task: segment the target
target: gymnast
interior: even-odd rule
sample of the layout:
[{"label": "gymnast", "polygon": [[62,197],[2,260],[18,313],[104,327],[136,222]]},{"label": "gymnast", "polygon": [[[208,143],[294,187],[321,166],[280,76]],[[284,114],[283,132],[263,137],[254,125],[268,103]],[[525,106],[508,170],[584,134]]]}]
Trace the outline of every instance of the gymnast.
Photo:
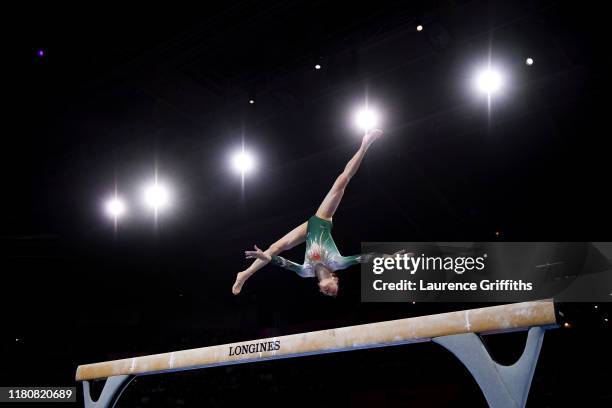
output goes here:
[{"label": "gymnast", "polygon": [[[331,189],[327,194],[314,216],[291,231],[264,251],[255,245],[253,251],[245,251],[246,259],[256,259],[246,270],[238,273],[232,289],[233,294],[239,294],[246,280],[257,271],[269,263],[288,269],[305,278],[317,278],[320,291],[324,294],[330,296],[337,296],[338,290],[338,278],[335,271],[345,269],[353,265],[369,261],[374,254],[365,254],[349,256],[342,256],[337,248],[331,235],[332,225],[332,218],[343,196],[346,187],[357,171],[367,151],[373,142],[383,135],[383,131],[379,129],[374,129],[366,132],[359,149],[347,164],[344,170],[335,181]],[[282,252],[290,249],[306,241],[305,261],[300,265],[278,255]]]}]

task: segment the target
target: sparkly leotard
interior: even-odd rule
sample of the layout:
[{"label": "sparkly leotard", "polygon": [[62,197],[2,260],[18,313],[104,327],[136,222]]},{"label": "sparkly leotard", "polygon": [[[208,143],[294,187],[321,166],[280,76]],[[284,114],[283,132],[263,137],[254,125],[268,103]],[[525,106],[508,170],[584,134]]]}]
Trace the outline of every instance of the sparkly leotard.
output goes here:
[{"label": "sparkly leotard", "polygon": [[333,226],[332,222],[318,217],[315,215],[308,220],[307,227],[305,262],[301,265],[280,256],[272,256],[271,263],[293,271],[302,277],[315,277],[315,266],[320,263],[333,271],[344,269],[356,264],[367,262],[371,254],[347,256],[342,256],[339,251],[332,237],[331,232]]}]

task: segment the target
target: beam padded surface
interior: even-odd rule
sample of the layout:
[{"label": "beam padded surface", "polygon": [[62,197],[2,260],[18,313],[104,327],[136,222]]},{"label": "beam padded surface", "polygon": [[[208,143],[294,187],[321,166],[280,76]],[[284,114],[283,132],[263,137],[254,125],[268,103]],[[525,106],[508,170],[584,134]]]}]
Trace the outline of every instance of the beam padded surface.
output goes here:
[{"label": "beam padded surface", "polygon": [[412,342],[429,341],[431,338],[466,333],[485,333],[509,331],[537,326],[556,325],[554,306],[553,301],[537,301],[496,306],[352,326],[269,338],[144,356],[78,366],[76,374],[76,381],[98,379],[121,375],[140,375],[257,361],[386,346],[404,344]]}]

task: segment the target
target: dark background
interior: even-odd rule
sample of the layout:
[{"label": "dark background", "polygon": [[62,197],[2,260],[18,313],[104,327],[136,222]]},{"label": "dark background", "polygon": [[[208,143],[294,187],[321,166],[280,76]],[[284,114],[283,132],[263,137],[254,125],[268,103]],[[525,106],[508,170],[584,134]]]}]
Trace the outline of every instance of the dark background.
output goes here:
[{"label": "dark background", "polygon": [[[439,304],[360,304],[359,268],[342,273],[339,298],[326,298],[317,291],[315,282],[269,266],[252,277],[238,298],[229,293],[236,273],[246,267],[242,252],[256,244],[265,247],[311,215],[360,141],[348,120],[352,109],[367,97],[384,112],[385,136],[373,146],[334,219],[334,236],[343,253],[358,253],[361,241],[610,241],[608,94],[605,90],[609,44],[608,23],[602,10],[582,2],[530,1],[504,2],[466,1],[337,3],[318,1],[238,2],[200,3],[201,8],[144,3],[132,9],[103,2],[65,7],[35,5],[3,6],[3,107],[0,251],[2,331],[0,385],[72,385],[77,364],[458,309],[467,305]],[[326,406],[481,406],[486,403],[468,372],[448,353],[429,343],[406,347],[356,352],[139,378],[125,392],[119,406],[231,406],[240,404]],[[528,406],[610,406],[608,306],[574,305],[570,329],[548,331],[530,394]],[[117,182],[119,191],[134,203],[140,183],[152,176],[156,163],[160,175],[173,183],[176,201],[173,210],[160,216],[157,226],[135,206],[116,231],[100,209]],[[492,113],[468,88],[474,68],[486,60],[489,52],[511,78],[507,93],[493,101]],[[225,161],[242,140],[259,155],[259,169],[247,178],[244,191]],[[520,353],[524,333],[486,337],[497,358],[509,362]],[[301,261],[303,246],[289,252],[286,257]],[[526,56],[536,59],[532,67],[524,65]]]}]

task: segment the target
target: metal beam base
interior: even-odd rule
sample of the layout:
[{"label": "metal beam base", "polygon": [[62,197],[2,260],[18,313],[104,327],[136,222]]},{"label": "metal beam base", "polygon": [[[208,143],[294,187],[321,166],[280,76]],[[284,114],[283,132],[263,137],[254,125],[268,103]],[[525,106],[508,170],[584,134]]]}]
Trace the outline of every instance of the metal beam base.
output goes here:
[{"label": "metal beam base", "polygon": [[85,408],[110,408],[114,407],[116,402],[129,383],[135,378],[135,376],[129,375],[119,375],[117,376],[108,377],[105,382],[103,389],[97,401],[92,400],[90,392],[90,385],[89,381],[83,381],[84,404]]},{"label": "metal beam base", "polygon": [[450,351],[465,365],[480,387],[489,405],[498,408],[521,408],[525,407],[526,402],[542,344],[545,329],[541,327],[533,327],[529,329],[525,348],[520,358],[512,365],[508,366],[500,365],[493,360],[485,346],[476,334],[470,333],[439,337],[431,340],[441,345]]}]

